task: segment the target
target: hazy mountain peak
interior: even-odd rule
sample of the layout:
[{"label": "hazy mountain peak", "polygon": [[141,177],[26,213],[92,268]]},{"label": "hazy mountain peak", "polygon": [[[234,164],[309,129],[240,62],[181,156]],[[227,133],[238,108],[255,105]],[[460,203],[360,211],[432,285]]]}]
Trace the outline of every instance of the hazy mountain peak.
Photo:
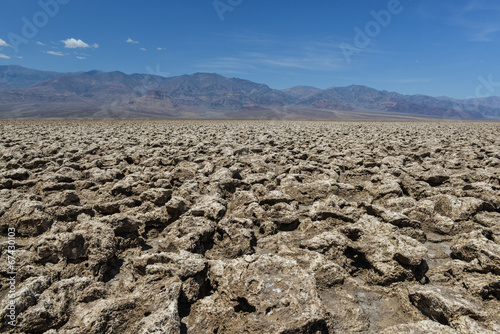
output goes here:
[{"label": "hazy mountain peak", "polygon": [[83,73],[83,75],[89,75],[87,76],[97,75],[105,73],[105,72],[97,70],[93,70]]},{"label": "hazy mountain peak", "polygon": [[39,82],[60,76],[61,73],[46,71],[42,71],[30,69],[17,65],[4,65],[0,67],[0,91],[2,91],[27,87]]},{"label": "hazy mountain peak", "polygon": [[284,93],[293,97],[300,99],[305,99],[309,97],[322,91],[321,89],[311,86],[296,86],[282,90]]}]

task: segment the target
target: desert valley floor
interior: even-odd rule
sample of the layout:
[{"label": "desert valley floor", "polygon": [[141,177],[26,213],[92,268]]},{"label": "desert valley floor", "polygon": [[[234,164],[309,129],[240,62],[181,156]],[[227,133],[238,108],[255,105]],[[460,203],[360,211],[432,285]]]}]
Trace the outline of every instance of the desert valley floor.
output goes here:
[{"label": "desert valley floor", "polygon": [[[248,121],[45,121],[0,121],[0,301],[1,331],[5,333],[348,333],[500,333],[500,122],[348,122]],[[8,325],[13,316],[17,326]]]}]

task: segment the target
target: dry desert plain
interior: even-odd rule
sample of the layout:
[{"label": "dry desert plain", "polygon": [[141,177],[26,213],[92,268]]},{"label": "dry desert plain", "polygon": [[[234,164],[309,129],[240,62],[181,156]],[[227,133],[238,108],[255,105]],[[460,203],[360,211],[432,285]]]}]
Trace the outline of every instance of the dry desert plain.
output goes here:
[{"label": "dry desert plain", "polygon": [[[1,331],[7,333],[380,333],[500,333],[500,122],[371,122],[219,121],[56,121],[0,121],[0,283]],[[15,319],[16,328],[8,324]]]}]

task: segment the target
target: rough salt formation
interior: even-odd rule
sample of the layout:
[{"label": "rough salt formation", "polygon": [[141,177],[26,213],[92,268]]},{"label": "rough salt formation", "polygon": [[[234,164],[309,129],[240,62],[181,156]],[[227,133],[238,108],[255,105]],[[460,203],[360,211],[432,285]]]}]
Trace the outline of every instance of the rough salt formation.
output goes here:
[{"label": "rough salt formation", "polygon": [[[0,126],[0,299],[1,331],[7,333],[349,333],[500,333],[500,125],[496,123],[397,123],[267,122],[17,121],[1,121]],[[9,298],[8,230],[15,227],[15,266],[17,270],[14,299]],[[7,306],[12,299],[16,304],[17,328],[7,324]]]}]

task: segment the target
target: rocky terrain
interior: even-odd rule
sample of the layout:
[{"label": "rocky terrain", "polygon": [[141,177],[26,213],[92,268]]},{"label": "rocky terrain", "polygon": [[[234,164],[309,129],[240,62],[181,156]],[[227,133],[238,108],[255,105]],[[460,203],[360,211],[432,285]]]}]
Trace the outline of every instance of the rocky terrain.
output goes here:
[{"label": "rocky terrain", "polygon": [[[297,122],[165,121],[1,121],[0,126],[0,291],[1,333],[339,333],[500,333],[500,123]],[[9,325],[10,304],[15,303],[16,328]],[[10,262],[11,240],[15,240],[14,264]],[[12,269],[16,271],[14,284],[10,281]]]}]

